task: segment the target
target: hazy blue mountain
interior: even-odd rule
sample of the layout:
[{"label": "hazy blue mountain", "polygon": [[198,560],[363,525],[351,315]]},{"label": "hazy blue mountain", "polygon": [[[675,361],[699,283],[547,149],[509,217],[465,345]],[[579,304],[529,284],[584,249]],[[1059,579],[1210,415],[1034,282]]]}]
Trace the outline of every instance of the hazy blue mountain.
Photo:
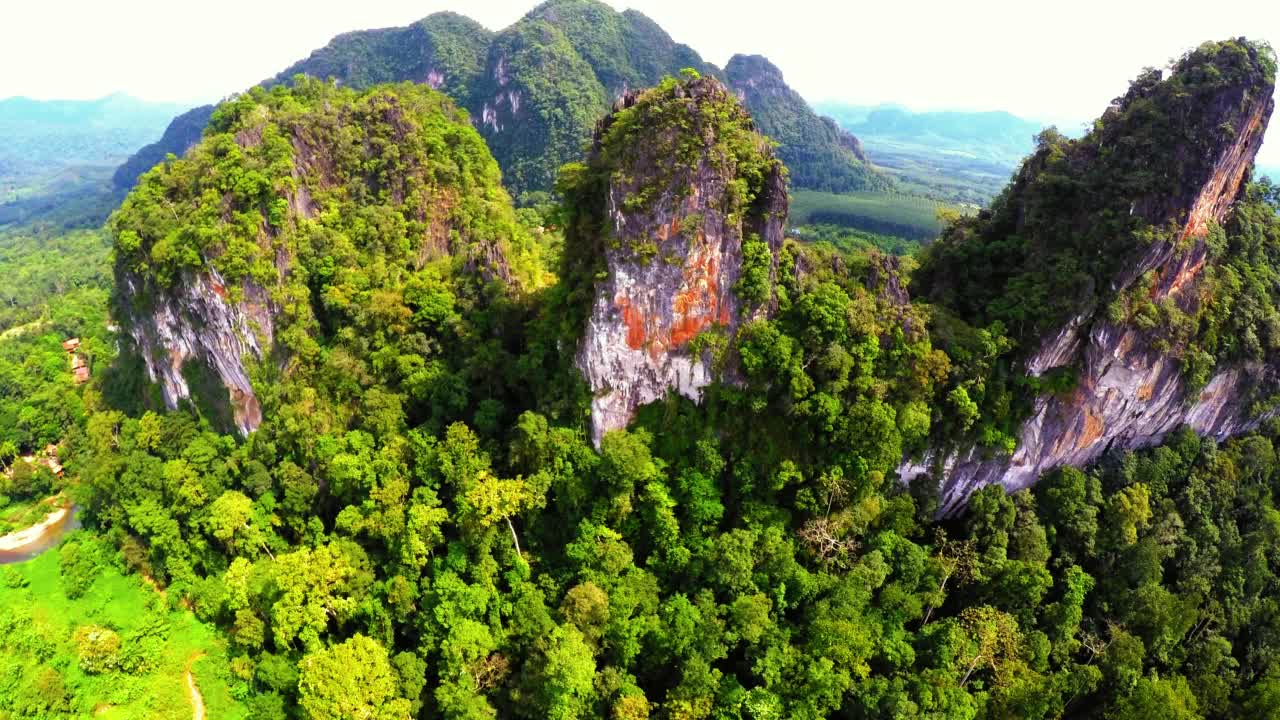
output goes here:
[{"label": "hazy blue mountain", "polygon": [[844,127],[869,144],[872,137],[882,142],[920,145],[948,152],[968,155],[977,160],[991,161],[1012,167],[1021,162],[1034,146],[1034,137],[1045,126],[1041,122],[1025,119],[1003,111],[973,112],[953,111],[913,112],[900,107],[879,107],[868,110],[858,106],[850,108],[834,104],[826,105],[818,104],[818,110],[834,118]]},{"label": "hazy blue mountain", "polygon": [[143,125],[153,127],[167,123],[175,111],[181,111],[185,106],[172,103],[152,103],[118,93],[94,100],[36,100],[24,97],[12,97],[0,100],[0,127],[7,130],[19,127],[54,127],[131,129]]},{"label": "hazy blue mountain", "polygon": [[[204,105],[187,111],[172,119],[164,129],[160,140],[142,146],[113,172],[113,182],[118,189],[127,189],[132,187],[140,175],[163,160],[170,153],[179,155],[199,141],[214,109],[214,105]],[[154,132],[148,140],[154,139]]]},{"label": "hazy blue mountain", "polygon": [[74,166],[107,166],[115,164],[155,137],[184,106],[167,103],[150,103],[124,95],[116,94],[90,101],[44,101],[21,97],[0,100],[0,190],[12,193],[19,187]]},{"label": "hazy blue mountain", "polygon": [[913,112],[899,105],[864,106],[835,103],[817,103],[815,109],[833,118],[845,129],[859,138],[872,162],[892,171],[909,187],[916,191],[957,201],[984,203],[1007,182],[1013,169],[1032,151],[1035,137],[1045,124],[1001,111],[977,112],[949,111]]},{"label": "hazy blue mountain", "polygon": [[115,202],[110,176],[117,165],[159,134],[176,114],[187,106],[169,103],[149,103],[119,93],[94,100],[81,101],[61,100],[46,101],[17,97],[0,100],[0,226],[40,216],[61,225],[99,225]]}]

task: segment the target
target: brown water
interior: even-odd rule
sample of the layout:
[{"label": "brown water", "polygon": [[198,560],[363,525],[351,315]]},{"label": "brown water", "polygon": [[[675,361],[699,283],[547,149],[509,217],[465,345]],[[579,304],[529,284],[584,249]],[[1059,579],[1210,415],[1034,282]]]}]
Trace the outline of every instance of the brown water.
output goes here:
[{"label": "brown water", "polygon": [[73,507],[71,512],[67,513],[61,521],[49,527],[38,537],[20,548],[12,550],[0,550],[0,565],[23,562],[32,558],[57,545],[60,540],[68,533],[80,527],[79,510]]}]

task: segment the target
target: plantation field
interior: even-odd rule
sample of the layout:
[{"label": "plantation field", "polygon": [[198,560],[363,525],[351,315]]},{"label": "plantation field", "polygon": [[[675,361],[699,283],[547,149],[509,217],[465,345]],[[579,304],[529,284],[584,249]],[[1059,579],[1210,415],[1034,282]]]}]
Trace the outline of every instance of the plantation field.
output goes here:
[{"label": "plantation field", "polygon": [[[207,718],[234,720],[247,717],[245,709],[234,698],[225,647],[215,629],[197,620],[190,612],[169,610],[162,595],[144,585],[137,576],[124,576],[109,561],[93,556],[74,563],[77,546],[84,553],[101,553],[84,532],[69,537],[70,551],[51,550],[28,562],[0,567],[0,718],[101,718],[107,720],[189,720],[194,716],[186,677],[187,667],[203,699]],[[64,555],[73,561],[64,577],[61,560]]]},{"label": "plantation field", "polygon": [[827,243],[845,251],[854,252],[870,249],[874,249],[886,254],[902,256],[912,255],[925,244],[923,241],[907,239],[897,236],[885,235],[834,225],[806,225],[790,227],[788,235],[809,243]]},{"label": "plantation field", "polygon": [[811,225],[832,225],[916,241],[928,241],[936,237],[943,226],[937,215],[940,209],[960,210],[955,207],[939,201],[917,196],[886,193],[858,193],[838,194],[801,190],[793,191],[793,201],[790,214],[792,227]]}]

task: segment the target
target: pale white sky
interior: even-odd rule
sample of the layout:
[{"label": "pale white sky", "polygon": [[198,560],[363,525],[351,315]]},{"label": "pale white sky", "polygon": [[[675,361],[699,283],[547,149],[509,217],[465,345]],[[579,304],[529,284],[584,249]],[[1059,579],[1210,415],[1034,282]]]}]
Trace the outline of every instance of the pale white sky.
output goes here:
[{"label": "pale white sky", "polygon": [[[1063,123],[1095,117],[1145,65],[1161,65],[1200,41],[1244,35],[1280,44],[1280,2],[1273,0],[1076,0],[1049,4],[1032,0],[875,0],[868,2],[825,0],[608,0],[614,7],[639,9],[712,62],[722,66],[734,52],[765,54],[783,70],[789,83],[808,99],[863,103],[898,102],[915,109],[1004,109],[1020,115]],[[506,26],[536,5],[533,0],[0,0],[0,97],[89,98],[120,91],[151,100],[209,102],[273,75],[343,31],[406,24],[438,10],[457,10],[496,30]],[[1279,141],[1270,143],[1265,160],[1280,165]]]}]

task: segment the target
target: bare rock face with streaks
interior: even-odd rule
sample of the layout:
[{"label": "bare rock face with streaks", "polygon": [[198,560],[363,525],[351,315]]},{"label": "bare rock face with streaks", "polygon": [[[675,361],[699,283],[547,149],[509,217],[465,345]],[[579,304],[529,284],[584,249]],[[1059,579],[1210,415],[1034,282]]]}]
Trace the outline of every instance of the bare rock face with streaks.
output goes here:
[{"label": "bare rock face with streaks", "polygon": [[[1095,302],[1046,335],[1022,364],[1029,375],[1040,376],[1056,368],[1079,368],[1074,391],[1040,396],[1018,434],[1016,451],[1008,458],[975,448],[935,450],[902,465],[898,473],[905,482],[926,473],[939,480],[940,512],[948,516],[961,510],[969,496],[986,485],[999,483],[1012,492],[1034,484],[1044,472],[1063,465],[1084,466],[1113,449],[1135,449],[1155,444],[1184,424],[1203,436],[1222,440],[1254,428],[1263,420],[1250,411],[1255,389],[1275,379],[1276,368],[1254,362],[1220,366],[1201,388],[1190,392],[1177,351],[1159,347],[1156,332],[1110,316]],[[1188,147],[1172,142],[1165,149],[1180,172],[1174,193],[1131,198],[1130,213],[1168,231],[1112,279],[1107,297],[1118,297],[1127,292],[1145,292],[1153,304],[1171,303],[1183,312],[1193,313],[1203,300],[1199,291],[1211,255],[1208,240],[1212,228],[1226,223],[1252,166],[1273,109],[1274,78],[1263,75],[1248,82],[1226,85],[1199,103],[1197,127],[1215,129]],[[1034,155],[1012,187],[1009,203],[1019,203],[1019,185],[1039,169]],[[1079,162],[1101,162],[1094,157],[1083,157]]]},{"label": "bare rock face with streaks", "polygon": [[[246,284],[243,302],[228,300],[224,281],[215,269],[188,277],[141,315],[134,315],[125,323],[145,365],[149,379],[159,385],[166,405],[172,409],[193,395],[184,371],[190,363],[202,364],[213,372],[226,389],[236,428],[246,436],[262,423],[262,410],[245,366],[246,357],[260,361],[273,344],[275,308],[266,291],[254,283]],[[121,278],[121,291],[128,297],[140,292],[141,279],[128,273]]]},{"label": "bare rock face with streaks", "polygon": [[602,278],[597,280],[576,361],[595,395],[592,404],[592,435],[597,445],[605,433],[627,426],[637,407],[658,400],[673,391],[696,401],[718,374],[712,354],[693,342],[706,332],[731,339],[743,319],[768,310],[769,299],[755,305],[739,296],[738,285],[744,266],[744,242],[768,248],[764,271],[773,276],[787,210],[786,173],[735,98],[714,78],[679,82],[671,81],[652,91],[625,96],[599,130],[587,173],[600,182],[583,181],[578,199],[582,215],[600,221],[572,229],[570,240],[583,249],[603,256]]}]

